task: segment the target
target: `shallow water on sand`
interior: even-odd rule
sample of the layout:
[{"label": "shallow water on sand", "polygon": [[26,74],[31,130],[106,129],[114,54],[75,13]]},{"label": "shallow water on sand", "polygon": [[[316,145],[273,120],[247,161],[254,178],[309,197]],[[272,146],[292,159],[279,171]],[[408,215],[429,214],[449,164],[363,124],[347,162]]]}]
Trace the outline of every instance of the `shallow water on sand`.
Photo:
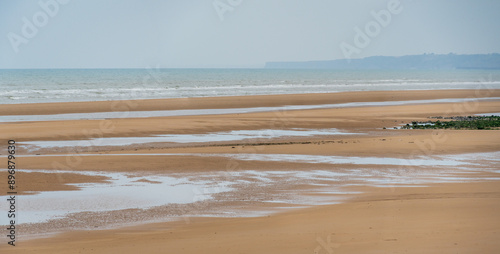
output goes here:
[{"label": "shallow water on sand", "polygon": [[146,137],[120,137],[100,138],[89,140],[70,140],[48,141],[32,141],[18,142],[18,144],[28,148],[30,147],[35,148],[73,147],[106,146],[123,146],[135,144],[154,143],[162,142],[185,143],[219,142],[230,141],[236,141],[250,139],[266,140],[283,137],[303,137],[325,135],[344,135],[357,134],[361,135],[361,133],[350,133],[335,129],[300,129],[299,128],[286,130],[271,129],[253,130],[237,130],[226,132],[216,132],[201,134],[178,134],[158,135]]},{"label": "shallow water on sand", "polygon": [[[68,214],[80,212],[97,212],[127,209],[145,209],[156,206],[168,204],[183,204],[210,199],[215,192],[196,192],[200,189],[213,190],[209,187],[212,183],[205,181],[198,181],[191,179],[160,175],[152,175],[144,176],[127,173],[92,172],[79,171],[77,174],[99,176],[106,176],[109,182],[101,183],[72,184],[80,190],[62,191],[46,191],[31,195],[18,196],[19,209],[17,223],[37,223],[57,218],[62,218]],[[61,173],[76,173],[69,171],[27,170],[23,170],[23,173],[35,172],[56,174]],[[217,192],[230,191],[229,187],[218,185]],[[6,209],[4,201],[0,205],[1,210]],[[0,221],[1,225],[6,225],[6,221]]]},{"label": "shallow water on sand", "polygon": [[221,109],[201,109],[179,110],[138,111],[125,111],[105,112],[83,113],[62,114],[40,115],[8,115],[0,116],[0,122],[42,121],[78,120],[100,120],[105,119],[128,118],[164,117],[175,116],[213,115],[227,114],[248,113],[265,112],[291,110],[323,109],[334,108],[360,107],[383,106],[412,105],[418,104],[441,103],[455,103],[479,101],[500,100],[500,97],[488,97],[486,98],[459,98],[443,99],[421,100],[395,101],[371,102],[356,102],[333,104],[307,105],[291,105],[276,107],[233,108]]},{"label": "shallow water on sand", "polygon": [[[187,204],[199,201],[218,202],[234,199],[239,200],[242,191],[248,195],[243,189],[252,186],[260,188],[278,186],[280,191],[275,192],[267,190],[255,201],[270,203],[281,203],[286,206],[291,205],[312,205],[337,203],[354,193],[343,188],[353,185],[384,187],[393,186],[424,186],[432,183],[489,180],[500,180],[498,169],[500,152],[453,155],[418,158],[412,165],[402,163],[400,158],[354,157],[297,155],[227,154],[197,155],[202,156],[230,156],[237,160],[281,161],[307,163],[354,164],[362,166],[355,169],[346,169],[334,167],[330,170],[309,170],[289,171],[285,170],[269,171],[249,170],[230,172],[210,172],[186,174],[140,174],[116,172],[61,171],[45,170],[22,170],[27,173],[34,172],[55,174],[62,173],[76,173],[84,175],[95,175],[107,177],[107,182],[97,183],[73,184],[80,189],[69,191],[46,191],[30,195],[21,195],[17,196],[19,206],[18,223],[38,223],[53,219],[62,219],[69,215],[84,212],[100,212],[130,209],[143,209],[172,204]],[[7,225],[6,217],[0,217],[0,225]],[[215,195],[229,193],[221,199],[214,200]],[[473,174],[480,172],[490,172],[488,177]],[[8,209],[3,201],[0,205],[0,210]],[[171,156],[176,154],[155,154],[159,156]],[[370,167],[370,165],[386,165],[386,167]],[[309,188],[295,188],[298,186],[309,186]]]}]

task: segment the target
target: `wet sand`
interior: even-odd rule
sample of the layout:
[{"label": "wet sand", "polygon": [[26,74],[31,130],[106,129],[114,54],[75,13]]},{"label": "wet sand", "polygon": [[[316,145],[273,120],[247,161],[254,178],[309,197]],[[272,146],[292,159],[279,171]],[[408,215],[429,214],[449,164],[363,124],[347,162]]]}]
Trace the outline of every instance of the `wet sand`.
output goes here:
[{"label": "wet sand", "polygon": [[[465,102],[389,106],[351,107],[237,114],[84,120],[0,123],[1,140],[14,139],[19,143],[33,141],[82,140],[106,137],[145,137],[155,135],[200,134],[246,130],[337,129],[352,135],[284,136],[276,135],[240,140],[194,143],[159,142],[121,146],[91,146],[30,149],[19,144],[19,167],[26,169],[65,170],[64,174],[26,173],[17,187],[25,192],[74,190],[76,183],[100,183],[104,177],[75,174],[86,171],[144,174],[141,182],[154,184],[154,175],[182,175],[198,179],[227,180],[224,174],[233,173],[232,178],[249,181],[247,185],[241,184],[234,193],[215,195],[214,201],[182,206],[158,207],[147,210],[130,210],[107,214],[92,213],[73,218],[89,225],[98,225],[100,220],[115,220],[126,225],[127,216],[138,217],[134,226],[106,229],[105,225],[82,231],[79,223],[58,225],[59,234],[40,239],[19,238],[17,247],[0,244],[0,250],[15,253],[135,253],[144,251],[155,253],[382,253],[390,252],[427,253],[493,253],[500,248],[500,197],[499,166],[492,157],[487,164],[477,161],[470,165],[410,166],[412,173],[426,173],[449,177],[455,173],[458,180],[437,182],[394,184],[386,181],[376,187],[354,178],[325,179],[289,181],[284,175],[271,179],[269,186],[251,177],[248,172],[322,172],[355,174],[367,169],[377,172],[373,177],[378,177],[385,172],[396,172],[407,178],[413,178],[406,164],[417,158],[430,159],[435,157],[479,153],[500,152],[500,137],[498,130],[482,131],[460,130],[393,130],[395,126],[436,116],[471,115],[500,112],[500,101],[472,100]],[[368,92],[321,94],[128,101],[130,111],[213,108],[233,108],[385,101],[420,100],[448,98],[467,98],[500,97],[500,90],[448,90],[442,91]],[[108,112],[117,107],[115,102],[91,102],[84,103],[0,105],[2,115],[78,113],[87,112]],[[401,165],[342,162],[337,163],[277,160],[278,155],[343,156],[362,163],[360,158],[388,158],[401,159]],[[290,201],[296,196],[318,201],[316,206],[301,208],[304,203]],[[247,155],[268,155],[275,160],[244,160],[236,156]],[[150,223],[147,218],[163,214],[175,221]],[[269,201],[278,197],[279,191],[291,194],[283,205]],[[42,235],[51,225],[47,223],[43,225],[25,227]],[[331,189],[341,184],[340,193],[318,192],[320,184]],[[333,205],[324,205],[324,200],[334,200]],[[229,210],[234,214],[228,217],[223,214]],[[241,219],[238,214],[255,217]],[[0,163],[6,164],[3,151]]]},{"label": "wet sand", "polygon": [[342,204],[316,207],[256,218],[191,218],[189,225],[184,221],[150,224],[112,230],[71,232],[47,239],[41,239],[25,242],[18,247],[9,249],[9,253],[29,253],[33,251],[37,253],[136,253],[140,252],[157,253],[332,253],[496,253],[500,246],[498,241],[500,224],[499,215],[500,188],[498,182],[486,183],[441,184],[430,188],[411,188],[377,189],[376,195]]}]

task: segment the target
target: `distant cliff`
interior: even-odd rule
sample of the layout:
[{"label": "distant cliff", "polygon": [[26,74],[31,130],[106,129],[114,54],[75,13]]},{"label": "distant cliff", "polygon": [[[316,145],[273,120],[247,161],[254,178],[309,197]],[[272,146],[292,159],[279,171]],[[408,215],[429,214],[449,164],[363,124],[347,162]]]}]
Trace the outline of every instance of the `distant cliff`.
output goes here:
[{"label": "distant cliff", "polygon": [[292,62],[270,62],[266,63],[265,68],[273,69],[500,69],[500,54],[497,53],[493,54],[485,54],[463,55],[452,54],[440,55],[434,54],[412,55],[396,57],[384,56],[376,56],[359,59],[353,59],[349,60],[345,59],[322,61]]}]

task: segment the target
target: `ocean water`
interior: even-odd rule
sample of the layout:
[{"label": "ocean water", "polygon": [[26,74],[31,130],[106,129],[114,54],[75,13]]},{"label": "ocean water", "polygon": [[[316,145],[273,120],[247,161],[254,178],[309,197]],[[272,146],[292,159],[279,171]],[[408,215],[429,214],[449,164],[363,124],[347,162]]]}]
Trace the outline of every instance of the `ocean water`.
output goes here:
[{"label": "ocean water", "polygon": [[363,71],[327,70],[287,70],[265,69],[167,69],[145,68],[143,69],[72,69],[0,70],[0,104],[55,102],[116,100],[139,99],[201,97],[247,95],[311,93],[321,93],[351,91],[399,90],[448,89],[471,89],[500,88],[500,70],[399,70],[395,71],[379,70]]}]

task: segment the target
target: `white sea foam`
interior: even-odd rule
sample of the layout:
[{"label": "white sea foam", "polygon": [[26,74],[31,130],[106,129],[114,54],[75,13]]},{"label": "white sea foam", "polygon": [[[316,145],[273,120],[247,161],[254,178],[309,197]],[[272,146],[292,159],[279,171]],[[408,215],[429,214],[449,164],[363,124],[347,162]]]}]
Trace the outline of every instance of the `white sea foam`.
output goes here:
[{"label": "white sea foam", "polygon": [[466,89],[500,88],[499,70],[463,70],[419,71],[411,70],[387,71],[379,70],[375,71],[295,70],[243,69],[158,69],[144,68],[146,69],[72,70],[0,70],[0,93],[0,104],[84,101],[123,100],[136,99],[171,98],[250,95],[312,93],[328,93],[346,91],[404,90]]}]

